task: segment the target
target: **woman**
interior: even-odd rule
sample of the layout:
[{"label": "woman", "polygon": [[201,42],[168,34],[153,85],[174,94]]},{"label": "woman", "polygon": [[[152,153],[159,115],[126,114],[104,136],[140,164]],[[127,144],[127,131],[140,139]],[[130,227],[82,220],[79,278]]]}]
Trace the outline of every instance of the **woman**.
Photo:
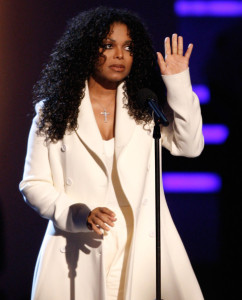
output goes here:
[{"label": "woman", "polygon": [[[140,105],[137,93],[143,87],[152,89],[158,96],[160,103],[164,102],[164,88],[160,74],[166,86],[170,125],[166,128],[161,128],[162,143],[173,155],[198,156],[203,149],[202,124],[199,102],[191,88],[188,65],[193,46],[188,47],[183,57],[183,40],[174,33],[171,43],[168,37],[165,41],[165,58],[158,52],[159,73],[157,66],[157,59],[145,28],[137,17],[125,11],[101,7],[81,14],[71,20],[67,29],[51,54],[50,60],[42,72],[42,77],[35,87],[35,101],[37,114],[33,121],[30,133],[23,180],[20,184],[20,189],[27,203],[31,206],[43,217],[49,219],[47,230],[40,251],[35,271],[32,293],[32,299],[51,300],[56,299],[121,300],[146,300],[155,298],[155,205],[154,154],[152,133],[153,122],[148,110]],[[161,252],[162,298],[166,300],[199,300],[203,297],[186,253],[172,220],[161,187]]]}]

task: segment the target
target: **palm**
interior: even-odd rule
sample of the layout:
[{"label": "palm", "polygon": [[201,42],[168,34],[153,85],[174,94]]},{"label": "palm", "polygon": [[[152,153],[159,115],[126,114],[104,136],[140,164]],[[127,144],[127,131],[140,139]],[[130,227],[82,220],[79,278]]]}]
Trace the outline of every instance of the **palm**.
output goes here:
[{"label": "palm", "polygon": [[189,64],[189,60],[192,52],[193,45],[191,43],[189,46],[187,50],[183,56],[183,39],[181,36],[177,37],[177,34],[173,34],[172,39],[172,45],[170,45],[170,39],[169,37],[165,39],[165,60],[163,57],[161,53],[159,52],[157,53],[158,57],[158,62],[161,72],[162,75],[171,75],[179,73],[187,69]]}]

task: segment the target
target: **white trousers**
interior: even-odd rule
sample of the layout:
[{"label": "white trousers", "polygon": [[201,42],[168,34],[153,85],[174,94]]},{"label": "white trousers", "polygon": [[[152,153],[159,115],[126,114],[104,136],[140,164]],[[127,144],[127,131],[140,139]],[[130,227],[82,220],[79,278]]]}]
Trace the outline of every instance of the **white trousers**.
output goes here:
[{"label": "white trousers", "polygon": [[132,231],[133,219],[132,212],[130,206],[113,206],[115,207],[108,207],[115,212],[117,220],[114,227],[111,228],[109,232],[104,232],[103,248],[105,269],[106,275],[106,284],[107,300],[123,300],[124,294],[124,287],[127,262],[129,252],[130,244],[132,237]]}]

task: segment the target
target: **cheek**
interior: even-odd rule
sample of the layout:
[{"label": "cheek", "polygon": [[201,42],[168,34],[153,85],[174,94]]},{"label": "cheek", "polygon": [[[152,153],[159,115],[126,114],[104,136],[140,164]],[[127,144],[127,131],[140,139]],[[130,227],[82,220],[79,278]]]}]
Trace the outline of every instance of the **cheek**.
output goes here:
[{"label": "cheek", "polygon": [[99,68],[104,65],[106,60],[106,56],[102,55],[103,56],[100,56],[98,61],[97,62],[96,67]]},{"label": "cheek", "polygon": [[129,70],[131,70],[133,62],[133,58],[134,57],[130,56],[128,62]]}]

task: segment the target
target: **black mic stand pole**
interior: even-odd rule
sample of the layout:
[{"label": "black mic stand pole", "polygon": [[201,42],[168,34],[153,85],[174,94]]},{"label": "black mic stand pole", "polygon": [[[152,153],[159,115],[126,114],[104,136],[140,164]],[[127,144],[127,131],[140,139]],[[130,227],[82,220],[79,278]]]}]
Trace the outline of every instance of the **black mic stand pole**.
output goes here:
[{"label": "black mic stand pole", "polygon": [[170,125],[164,114],[162,110],[154,99],[148,98],[148,105],[150,106],[155,124],[153,133],[153,137],[155,142],[155,194],[156,200],[155,204],[156,216],[156,300],[162,300],[161,297],[161,245],[160,238],[161,240],[160,223],[160,140],[161,136],[160,129],[160,125],[166,126]]},{"label": "black mic stand pole", "polygon": [[155,190],[156,200],[155,204],[156,216],[156,299],[154,300],[162,300],[161,297],[161,251],[160,234],[161,236],[160,227],[160,150],[160,137],[161,139],[160,126],[161,122],[159,118],[158,118],[154,115],[155,126],[154,127],[153,136],[155,144]]}]

